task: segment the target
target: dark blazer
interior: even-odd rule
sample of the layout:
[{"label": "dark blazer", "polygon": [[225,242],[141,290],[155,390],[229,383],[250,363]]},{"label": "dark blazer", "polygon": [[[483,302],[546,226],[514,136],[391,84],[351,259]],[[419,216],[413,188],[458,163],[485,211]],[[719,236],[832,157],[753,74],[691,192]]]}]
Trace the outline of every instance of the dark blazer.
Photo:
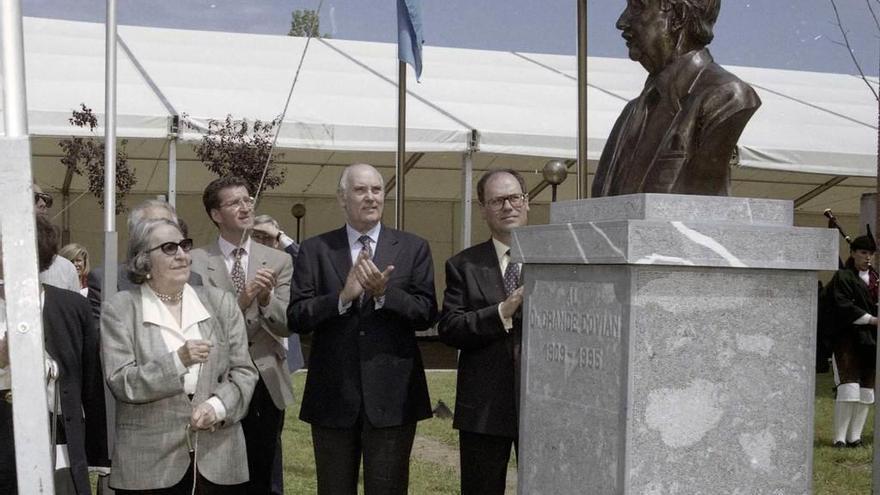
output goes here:
[{"label": "dark blazer", "polygon": [[592,189],[592,197],[638,193],[659,193],[728,195],[730,186],[730,159],[745,125],[761,104],[759,97],[751,87],[715,63],[707,48],[683,55],[668,90],[668,96],[676,98],[674,105],[677,111],[672,117],[644,176],[638,181],[623,185],[615,184],[615,177],[625,174],[623,162],[628,151],[625,146],[640,97],[628,103],[617,120],[607,140],[600,159]]},{"label": "dark blazer", "polygon": [[308,239],[302,243],[295,267],[288,311],[288,325],[293,332],[304,334],[313,333],[308,372],[300,415],[303,421],[330,428],[348,428],[354,425],[364,404],[364,413],[374,427],[400,426],[432,416],[422,360],[414,334],[431,326],[437,313],[431,253],[427,241],[413,235],[382,226],[375,250],[374,262],[381,271],[391,264],[395,267],[386,288],[384,307],[376,311],[371,300],[359,308],[356,300],[345,314],[339,315],[337,300],[351,266],[350,250],[345,227]]},{"label": "dark blazer", "polygon": [[498,304],[505,299],[503,280],[494,246],[491,240],[466,249],[446,262],[446,288],[438,328],[440,341],[461,350],[458,361],[458,370],[454,428],[477,433],[516,438],[518,431],[517,381],[515,347],[516,339],[521,338],[521,317],[514,317],[514,328],[508,333],[504,328],[498,312]]},{"label": "dark blazer", "polygon": [[78,494],[90,494],[88,466],[109,466],[107,440],[105,402],[98,333],[89,303],[80,294],[50,286],[44,284],[45,298],[43,317],[46,351],[59,365],[60,399],[73,479]]}]

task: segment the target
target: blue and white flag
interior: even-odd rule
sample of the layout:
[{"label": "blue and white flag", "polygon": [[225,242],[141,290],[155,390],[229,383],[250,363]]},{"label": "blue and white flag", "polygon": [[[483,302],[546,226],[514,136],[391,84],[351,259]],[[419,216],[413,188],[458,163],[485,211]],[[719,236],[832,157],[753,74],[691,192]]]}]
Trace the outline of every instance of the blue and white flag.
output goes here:
[{"label": "blue and white flag", "polygon": [[398,24],[398,56],[399,60],[409,64],[414,68],[418,82],[422,71],[422,46],[424,41],[422,29],[422,17],[421,0],[397,0]]}]

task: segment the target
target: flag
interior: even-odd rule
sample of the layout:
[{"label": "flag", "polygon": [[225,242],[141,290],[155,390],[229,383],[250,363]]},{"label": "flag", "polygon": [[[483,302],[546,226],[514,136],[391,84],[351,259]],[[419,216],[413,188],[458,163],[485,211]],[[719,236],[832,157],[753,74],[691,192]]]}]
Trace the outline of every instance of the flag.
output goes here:
[{"label": "flag", "polygon": [[398,56],[399,60],[409,64],[414,68],[418,82],[421,75],[422,69],[422,45],[424,41],[422,30],[421,0],[397,0],[398,26]]}]

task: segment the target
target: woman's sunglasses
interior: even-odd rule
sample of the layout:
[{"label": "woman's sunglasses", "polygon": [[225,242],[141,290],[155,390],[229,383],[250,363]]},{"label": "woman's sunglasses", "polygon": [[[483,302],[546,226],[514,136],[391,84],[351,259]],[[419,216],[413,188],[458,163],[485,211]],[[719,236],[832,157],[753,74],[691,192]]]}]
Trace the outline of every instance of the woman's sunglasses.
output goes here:
[{"label": "woman's sunglasses", "polygon": [[160,249],[165,254],[169,256],[173,256],[177,254],[178,248],[182,249],[185,253],[189,252],[193,246],[193,239],[186,238],[178,242],[166,242],[148,250],[147,253]]}]

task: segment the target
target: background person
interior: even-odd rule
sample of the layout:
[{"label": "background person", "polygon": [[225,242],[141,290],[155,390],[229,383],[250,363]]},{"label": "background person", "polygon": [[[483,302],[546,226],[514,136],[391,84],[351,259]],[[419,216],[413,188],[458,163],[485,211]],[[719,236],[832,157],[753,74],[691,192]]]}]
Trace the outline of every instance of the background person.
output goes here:
[{"label": "background person", "polygon": [[[41,288],[43,327],[48,366],[56,371],[57,377],[48,400],[51,421],[55,421],[56,433],[55,480],[56,494],[87,495],[91,493],[88,473],[88,466],[109,466],[107,451],[105,399],[99,354],[99,337],[88,302],[70,291],[43,284]],[[0,494],[18,494],[17,486],[12,414],[11,379],[5,330],[5,297],[0,285],[0,384]],[[51,264],[58,246],[57,232],[45,217],[38,216],[36,220],[37,243],[39,268],[43,270]],[[0,256],[0,274],[2,274],[2,256]],[[56,393],[60,411],[56,410]],[[29,489],[21,493],[32,493]]]},{"label": "background person", "polygon": [[[79,292],[81,287],[79,281],[76,269],[72,263],[67,259],[54,254],[51,263],[48,268],[40,272],[39,277],[41,283],[76,292]],[[52,206],[54,201],[51,195],[43,192],[42,188],[38,184],[33,184],[35,206],[35,213],[37,217],[42,217],[48,221],[48,216],[49,210]]]},{"label": "background person", "polygon": [[242,494],[248,477],[245,442],[240,421],[246,412],[256,379],[256,372],[248,355],[244,323],[233,296],[226,292],[209,287],[189,286],[191,240],[183,238],[178,225],[170,219],[140,221],[129,235],[128,264],[132,283],[139,285],[138,289],[119,292],[105,303],[101,324],[104,374],[116,402],[116,435],[109,485],[120,493],[156,493],[150,490],[167,490],[159,493],[190,494],[193,488],[195,470],[198,494]]},{"label": "background person", "polygon": [[247,493],[263,495],[269,492],[286,407],[294,402],[292,384],[286,361],[286,350],[281,343],[288,334],[286,309],[288,304],[292,265],[289,255],[251,241],[247,231],[253,226],[254,200],[250,195],[247,182],[238,177],[228,176],[213,181],[204,189],[203,202],[207,214],[218,228],[219,234],[217,241],[193,251],[193,269],[200,274],[205,285],[221,288],[235,298],[246,325],[250,355],[260,373],[247,414],[242,423],[247,443],[247,459],[250,476]]},{"label": "background person", "polygon": [[838,448],[847,447],[857,447],[862,445],[861,437],[870,407],[874,402],[876,348],[878,283],[876,271],[870,270],[870,261],[877,249],[869,229],[868,235],[859,236],[850,243],[850,255],[844,267],[836,272],[826,288],[828,298],[832,303],[834,320],[832,365],[836,387],[836,396],[833,426],[833,445]]},{"label": "background person", "polygon": [[520,265],[510,261],[511,231],[527,224],[529,207],[524,178],[516,170],[500,169],[486,172],[478,181],[477,190],[482,216],[492,233],[489,240],[460,252],[446,262],[446,287],[438,329],[441,341],[459,350],[455,413],[453,427],[459,430],[461,481],[461,495],[504,495],[511,447],[518,443],[518,399],[523,290],[520,286]]}]

